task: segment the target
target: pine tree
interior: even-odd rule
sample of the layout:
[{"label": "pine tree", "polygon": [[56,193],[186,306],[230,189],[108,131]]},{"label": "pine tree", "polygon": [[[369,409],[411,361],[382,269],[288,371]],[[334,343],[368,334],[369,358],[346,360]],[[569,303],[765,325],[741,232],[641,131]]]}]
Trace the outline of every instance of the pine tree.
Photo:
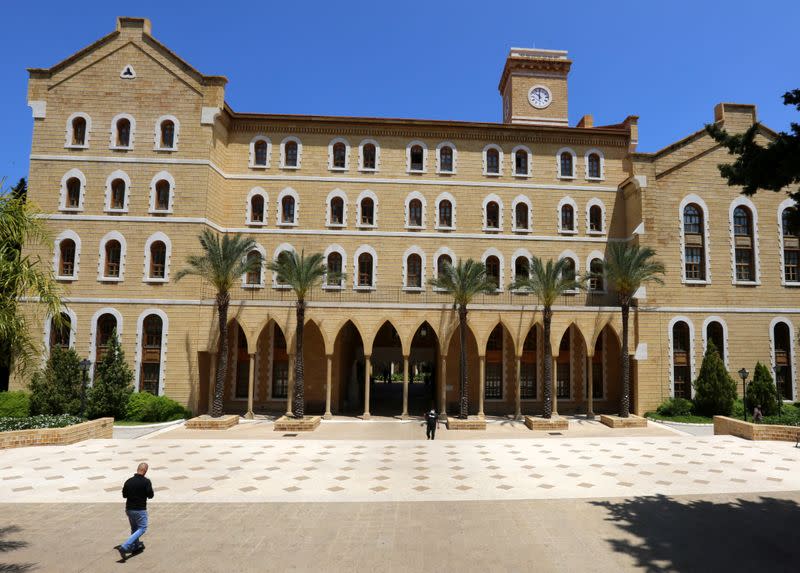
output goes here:
[{"label": "pine tree", "polygon": [[761,411],[765,416],[778,414],[778,396],[775,384],[768,368],[759,362],[757,362],[753,377],[753,381],[747,386],[746,401],[747,409],[751,413],[756,406],[760,406]]},{"label": "pine tree", "polygon": [[96,365],[94,382],[88,397],[88,418],[94,418],[110,416],[119,419],[124,418],[129,397],[133,391],[133,373],[126,362],[124,354],[115,330],[109,341],[107,350],[102,360]]},{"label": "pine tree", "polygon": [[62,349],[58,347],[53,347],[50,352],[50,356],[43,371],[35,373],[30,384],[31,396],[30,407],[32,415],[45,414],[69,414],[76,415],[80,412],[82,372],[79,365],[80,357],[73,349]]},{"label": "pine tree", "polygon": [[730,415],[736,398],[736,384],[730,376],[713,342],[709,341],[703,360],[698,378],[694,382],[695,394],[694,398],[695,410],[697,414],[708,416],[719,415]]}]

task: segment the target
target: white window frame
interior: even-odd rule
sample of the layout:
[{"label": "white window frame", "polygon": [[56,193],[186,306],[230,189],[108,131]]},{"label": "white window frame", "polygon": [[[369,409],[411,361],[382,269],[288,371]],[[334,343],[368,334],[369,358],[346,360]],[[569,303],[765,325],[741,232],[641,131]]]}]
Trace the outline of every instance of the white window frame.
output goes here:
[{"label": "white window frame", "polygon": [[136,392],[140,391],[140,381],[144,331],[143,330],[143,323],[146,317],[152,314],[158,315],[162,321],[159,384],[158,392],[159,396],[163,395],[166,377],[166,366],[167,348],[169,325],[169,319],[167,315],[163,310],[155,308],[149,308],[142,312],[137,319],[135,366],[135,378],[134,383]]},{"label": "white window frame", "polygon": [[256,242],[253,247],[245,256],[245,262],[251,251],[256,251],[260,254],[261,258],[260,281],[256,284],[247,283],[247,273],[243,273],[241,280],[242,289],[263,289],[265,286],[265,281],[267,257],[267,253],[264,247],[260,244]]},{"label": "white window frame", "polygon": [[[607,233],[606,220],[606,209],[603,201],[597,197],[593,197],[587,202],[585,212],[585,227],[587,235],[604,235]],[[590,212],[592,207],[596,206],[599,207],[601,211],[601,230],[597,231],[591,230],[590,225]]]},{"label": "white window frame", "polygon": [[[603,152],[596,148],[590,148],[584,155],[584,167],[585,179],[589,181],[601,181],[605,180],[605,160]],[[589,172],[589,156],[592,154],[597,154],[600,161],[600,177],[590,177]]]},{"label": "white window frame", "polygon": [[[413,245],[406,250],[403,255],[402,279],[403,289],[404,291],[415,292],[421,292],[425,290],[426,280],[426,256],[424,250],[417,245]],[[408,257],[413,254],[420,256],[421,262],[421,287],[408,286]]]},{"label": "white window frame", "polygon": [[[604,266],[605,262],[605,256],[601,251],[597,250],[593,250],[586,258],[586,274],[591,273],[591,264],[594,259],[599,259]],[[608,290],[607,282],[606,277],[604,271],[601,281],[601,289],[597,291],[587,291],[595,294],[607,294]],[[588,283],[587,288],[588,290]]]},{"label": "white window frame", "polygon": [[[160,171],[151,179],[150,186],[149,208],[148,213],[151,214],[172,214],[173,212],[176,187],[174,177],[167,171]],[[156,209],[157,201],[157,193],[156,189],[157,183],[162,180],[166,181],[169,185],[169,195],[168,208],[165,210]]]},{"label": "white window frame", "polygon": [[[65,143],[64,148],[69,149],[88,149],[89,147],[92,124],[91,116],[84,112],[74,112],[68,117],[66,126],[65,137]],[[78,117],[82,117],[86,122],[86,131],[84,143],[83,145],[78,145],[72,144],[73,136],[73,120]]]},{"label": "white window frame", "polygon": [[[533,211],[531,202],[528,196],[521,194],[516,196],[512,202],[512,232],[521,233],[530,233],[533,228],[532,221]],[[523,228],[517,227],[516,209],[520,203],[525,204],[528,210],[528,228]]]},{"label": "white window frame", "polygon": [[[790,351],[790,355],[789,359],[792,374],[792,378],[791,382],[792,386],[792,395],[796,402],[798,386],[797,370],[796,366],[797,360],[797,346],[795,329],[791,320],[783,316],[777,316],[771,320],[769,327],[770,344],[771,374],[777,391],[777,380],[775,377],[775,368],[776,364],[775,351],[775,326],[779,323],[783,323],[787,325],[789,331]],[[784,397],[780,397],[781,401],[785,401]]]},{"label": "white window frame", "polygon": [[[110,213],[127,213],[131,192],[131,181],[127,173],[121,170],[115,170],[107,177],[105,185],[105,198],[104,211]],[[117,179],[121,179],[125,184],[125,191],[123,207],[121,208],[112,208],[112,182]]]},{"label": "white window frame", "polygon": [[[435,203],[435,230],[456,230],[456,199],[448,192],[444,192],[437,196]],[[449,226],[442,225],[440,221],[439,207],[442,200],[448,200],[451,204],[451,225]]]},{"label": "white window frame", "polygon": [[[255,226],[260,227],[268,225],[269,211],[268,193],[262,188],[257,186],[257,187],[252,188],[248,194],[246,201],[246,219],[245,224],[249,226]],[[262,197],[264,202],[264,207],[263,220],[260,222],[252,220],[252,198],[257,195]]]},{"label": "white window frame", "polygon": [[[332,244],[327,247],[323,254],[325,264],[327,269],[327,263],[329,255],[333,253],[336,253],[340,255],[342,262],[342,267],[341,272],[344,277],[346,277],[346,267],[347,257],[344,248],[337,244]],[[327,290],[341,290],[345,288],[345,282],[344,278],[339,285],[332,285],[328,284],[328,275],[326,270],[325,276],[323,280],[322,289]]]},{"label": "white window frame", "polygon": [[[413,140],[406,145],[406,172],[410,174],[426,173],[428,165],[428,148],[426,144],[419,140]],[[423,162],[421,170],[411,169],[411,148],[417,145],[421,146],[423,153]]]},{"label": "white window frame", "polygon": [[[328,145],[328,167],[329,171],[340,172],[348,171],[350,167],[350,161],[351,147],[349,142],[346,138],[338,137],[331,140]],[[337,143],[344,143],[346,151],[345,152],[345,167],[334,167],[333,146]]]},{"label": "white window frame", "polygon": [[[440,247],[435,253],[432,263],[433,267],[433,276],[437,278],[439,273],[438,264],[438,260],[441,255],[445,255],[449,256],[453,265],[456,265],[458,260],[454,252],[450,248],[446,247]],[[433,291],[440,292],[444,292],[444,289],[434,287]]]},{"label": "white window frame", "polygon": [[[347,193],[338,188],[331,191],[326,198],[326,226],[330,228],[343,228],[347,227],[348,203]],[[332,200],[337,197],[342,199],[343,203],[343,223],[332,223]]]},{"label": "white window frame", "polygon": [[[171,257],[171,242],[168,236],[162,232],[156,232],[149,236],[146,242],[144,250],[144,265],[142,282],[156,284],[164,284],[169,282],[169,273]],[[155,278],[149,276],[150,268],[150,253],[152,244],[157,241],[164,242],[166,249],[164,278]]]},{"label": "white window frame", "polygon": [[512,282],[516,280],[516,260],[521,257],[523,257],[527,259],[529,266],[530,271],[530,264],[532,259],[532,255],[528,249],[520,248],[515,250],[511,258],[510,270]]},{"label": "white window frame", "polygon": [[800,281],[786,281],[785,264],[783,225],[783,213],[785,209],[793,207],[796,203],[791,199],[786,199],[779,204],[777,212],[777,221],[780,263],[781,282],[781,286],[794,287],[800,286]]},{"label": "white window frame", "polygon": [[[249,144],[248,165],[249,169],[258,169],[265,170],[270,168],[271,160],[272,146],[270,138],[262,134],[258,134],[252,138]],[[255,163],[256,157],[255,144],[262,141],[266,143],[267,147],[266,158],[266,165],[259,165]]]},{"label": "white window frame", "polygon": [[[501,177],[504,173],[504,154],[502,148],[496,144],[490,143],[485,146],[482,151],[482,172],[484,176],[491,177]],[[487,153],[491,149],[498,150],[498,173],[491,173],[487,171],[488,166]]]},{"label": "white window frame", "polygon": [[[279,227],[295,227],[299,225],[300,203],[300,198],[298,193],[291,187],[285,187],[280,193],[276,202],[276,225]],[[290,196],[295,200],[294,221],[292,222],[282,222],[282,201],[285,196]]]},{"label": "white window frame", "polygon": [[[132,115],[125,113],[115,115],[111,122],[109,150],[134,150],[136,124],[135,119]],[[119,146],[116,144],[118,132],[117,124],[120,119],[127,119],[130,123],[130,127],[129,146]]]},{"label": "white window frame", "polygon": [[[377,195],[372,190],[364,190],[359,195],[357,201],[357,218],[356,227],[362,229],[374,229],[378,227],[378,207],[379,203]],[[361,203],[364,198],[370,198],[373,202],[373,224],[363,224],[361,214]]]},{"label": "white window frame", "polygon": [[[405,203],[405,229],[412,230],[418,230],[425,229],[427,225],[427,205],[425,197],[419,191],[412,191],[406,196]],[[410,202],[415,199],[420,200],[422,209],[421,225],[410,225]]]},{"label": "white window frame", "polygon": [[[558,179],[565,179],[570,180],[575,179],[578,168],[577,161],[577,155],[574,150],[568,147],[561,147],[556,153],[555,160],[556,158],[556,175]],[[561,171],[561,156],[563,152],[569,152],[572,156],[572,161],[573,173],[568,175],[562,174]]]},{"label": "white window frame", "polygon": [[[458,155],[456,146],[450,141],[443,141],[436,146],[436,173],[448,175],[457,173],[457,155]],[[442,170],[441,165],[441,149],[446,146],[450,147],[453,153],[452,170],[448,171]]]},{"label": "white window frame", "polygon": [[[98,270],[97,281],[106,283],[109,282],[123,282],[125,268],[127,249],[127,244],[123,235],[117,231],[112,231],[104,235],[100,242],[99,249]],[[119,277],[111,277],[105,275],[106,252],[106,243],[114,239],[120,243],[120,264]]]},{"label": "white window frame", "polygon": [[[559,234],[570,235],[577,235],[579,231],[579,221],[577,203],[569,196],[565,196],[558,202],[556,215],[557,217],[557,229]],[[570,205],[573,210],[573,220],[575,228],[571,230],[562,228],[562,218],[561,213],[563,205]]]},{"label": "white window frame", "polygon": [[708,335],[707,330],[710,323],[717,322],[721,325],[723,333],[723,347],[722,351],[724,356],[724,363],[727,370],[729,368],[728,335],[728,327],[726,322],[722,317],[715,315],[706,318],[703,323],[702,338],[703,344],[702,349],[704,357],[707,348],[708,340]]},{"label": "white window frame", "polygon": [[[572,260],[574,264],[575,270],[575,275],[576,279],[580,277],[580,259],[574,251],[568,249],[563,251],[562,251],[557,260],[568,258]],[[571,289],[569,290],[563,291],[568,294],[574,294],[578,293],[578,289]]]},{"label": "white window frame", "polygon": [[[353,279],[353,290],[370,291],[376,290],[378,277],[377,271],[378,267],[378,255],[376,250],[370,245],[362,244],[357,249],[354,254]],[[372,286],[358,286],[358,257],[364,253],[371,254],[373,263],[372,274]]]},{"label": "white window frame", "polygon": [[[358,170],[362,172],[378,172],[380,169],[381,149],[379,143],[373,139],[364,139],[359,143],[358,150]],[[363,153],[363,149],[366,144],[371,144],[375,146],[375,168],[369,168],[365,167],[363,162],[364,158]]]},{"label": "white window frame", "polygon": [[[176,117],[172,115],[161,115],[156,121],[154,135],[154,151],[166,151],[173,152],[178,151],[180,130],[180,123]],[[175,130],[174,137],[173,146],[168,148],[166,147],[161,147],[161,124],[167,120],[173,121]]]},{"label": "white window frame", "polygon": [[[280,142],[280,169],[291,170],[300,170],[302,163],[302,152],[303,148],[301,140],[297,137],[293,136],[287,136]],[[286,165],[286,158],[285,147],[288,142],[293,142],[297,144],[297,165],[295,166]],[[268,157],[267,164],[270,165],[269,157],[271,154],[270,144],[268,142]]]},{"label": "white window frame", "polygon": [[[758,212],[756,206],[749,198],[740,196],[733,200],[729,207],[729,226],[731,253],[731,276],[733,285],[756,286],[761,284],[758,227]],[[748,281],[742,281],[737,279],[736,274],[736,267],[734,223],[734,212],[736,208],[741,206],[747,208],[751,212],[753,265],[754,273],[754,280]]]},{"label": "white window frame", "polygon": [[[491,232],[493,233],[502,232],[504,227],[504,207],[502,199],[497,194],[491,193],[485,197],[482,203],[482,230],[485,232]],[[492,200],[498,204],[498,221],[499,227],[488,227],[487,206]]]},{"label": "white window frame", "polygon": [[[84,209],[84,200],[86,192],[86,178],[82,171],[74,167],[65,173],[61,180],[60,192],[59,209],[61,211],[72,212],[82,212]],[[67,204],[68,192],[67,185],[68,179],[77,178],[80,182],[79,205],[78,207],[68,207]]]},{"label": "white window frame", "polygon": [[[61,232],[54,240],[53,271],[55,278],[59,281],[70,282],[78,280],[79,276],[79,268],[81,249],[81,240],[78,234],[70,228]],[[75,250],[74,271],[73,275],[63,275],[59,274],[60,268],[61,252],[60,247],[62,240],[73,239],[75,246]]]},{"label": "white window frame", "polygon": [[[291,244],[287,243],[282,243],[277,246],[273,253],[272,261],[275,262],[278,258],[281,253],[285,252],[296,253],[295,248]],[[272,271],[272,285],[273,289],[284,290],[290,289],[292,287],[288,284],[278,284],[277,277],[278,273],[276,271]]]},{"label": "white window frame", "polygon": [[[682,284],[711,284],[711,264],[709,218],[710,214],[707,206],[704,200],[699,196],[695,194],[690,194],[685,196],[679,205],[678,213],[679,219],[680,241],[681,279]],[[704,241],[703,245],[705,257],[705,279],[686,279],[686,252],[684,222],[684,208],[691,203],[697,204],[702,209]]]},{"label": "white window frame", "polygon": [[[513,176],[519,178],[530,178],[532,175],[532,160],[533,158],[531,150],[525,145],[517,145],[512,149],[511,156]],[[517,173],[516,168],[516,155],[518,151],[524,151],[527,155],[527,173]]]},{"label": "white window frame", "polygon": [[[77,318],[75,312],[71,309],[66,307],[62,307],[58,314],[66,314],[70,320],[70,327],[69,348],[74,349],[76,340],[77,330]],[[44,326],[44,341],[43,348],[46,350],[43,358],[44,362],[50,353],[50,337],[52,326],[53,314],[47,314]]]},{"label": "white window frame", "polygon": [[675,398],[674,361],[674,340],[673,333],[674,327],[677,322],[685,322],[689,329],[689,351],[688,351],[690,363],[690,397],[694,398],[694,387],[692,382],[695,378],[696,367],[695,346],[695,332],[692,320],[683,315],[672,317],[668,325],[668,337],[669,369],[670,396]]},{"label": "white window frame", "polygon": [[495,292],[499,293],[505,291],[505,264],[503,254],[497,249],[493,247],[485,250],[480,261],[485,265],[487,260],[490,256],[497,256],[499,263],[499,285]]}]

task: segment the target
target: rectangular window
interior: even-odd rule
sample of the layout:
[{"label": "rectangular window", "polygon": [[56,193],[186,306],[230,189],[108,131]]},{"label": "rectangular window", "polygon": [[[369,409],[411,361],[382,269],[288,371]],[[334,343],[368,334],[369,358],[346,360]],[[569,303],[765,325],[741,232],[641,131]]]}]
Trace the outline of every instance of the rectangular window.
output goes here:
[{"label": "rectangular window", "polygon": [[521,387],[521,399],[536,399],[536,376],[537,370],[535,362],[521,362],[520,367]]},{"label": "rectangular window", "polygon": [[686,247],[685,252],[685,269],[686,279],[691,280],[703,280],[705,276],[703,265],[702,248],[698,247]]},{"label": "rectangular window", "polygon": [[735,253],[736,265],[736,277],[738,281],[750,281],[754,280],[752,269],[752,251],[748,249],[736,249]]},{"label": "rectangular window", "polygon": [[785,281],[790,282],[800,282],[800,270],[799,266],[800,260],[800,251],[796,250],[784,250],[784,267]]},{"label": "rectangular window", "polygon": [[141,373],[141,390],[148,392],[154,395],[158,395],[159,380],[160,374],[160,363],[143,363]]},{"label": "rectangular window", "polygon": [[288,376],[289,370],[287,361],[276,361],[273,363],[272,390],[272,398],[279,399],[288,397]]},{"label": "rectangular window", "polygon": [[502,399],[502,363],[491,362],[485,365],[485,399]]},{"label": "rectangular window", "polygon": [[571,393],[570,362],[558,362],[556,372],[557,376],[556,393],[558,399],[569,399]]}]

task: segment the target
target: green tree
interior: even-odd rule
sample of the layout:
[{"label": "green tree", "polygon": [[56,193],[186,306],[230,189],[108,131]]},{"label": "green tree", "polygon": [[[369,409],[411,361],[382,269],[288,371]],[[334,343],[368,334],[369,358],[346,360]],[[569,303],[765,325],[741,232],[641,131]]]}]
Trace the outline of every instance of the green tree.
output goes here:
[{"label": "green tree", "polygon": [[[800,183],[800,124],[791,122],[791,133],[781,132],[764,146],[755,140],[761,129],[761,125],[756,123],[743,133],[731,135],[718,125],[714,124],[707,125],[706,129],[710,135],[737,158],[732,164],[724,164],[719,166],[720,173],[730,186],[741,186],[743,194],[751,196],[761,189],[779,192],[793,185]],[[794,105],[800,112],[800,88],[783,94],[784,105]],[[797,207],[800,203],[800,188],[786,191],[793,198]],[[794,223],[800,219],[800,210],[794,208]]]},{"label": "green tree", "polygon": [[25,201],[24,195],[15,198],[16,190],[0,195],[0,366],[24,373],[32,369],[40,352],[38,343],[31,334],[34,330],[20,310],[18,300],[28,296],[38,301],[36,305],[29,305],[28,309],[35,308],[43,315],[52,315],[57,325],[61,323],[61,308],[60,289],[47,262],[37,255],[23,252],[24,248],[50,244],[50,238],[36,208]]},{"label": "green tree", "polygon": [[757,362],[753,376],[753,381],[747,386],[746,401],[747,408],[752,414],[753,408],[760,405],[762,413],[766,416],[779,414],[777,389],[768,367],[759,362]]},{"label": "green tree", "polygon": [[518,277],[510,286],[511,289],[532,292],[537,296],[539,303],[543,308],[544,349],[544,418],[552,418],[553,382],[553,374],[551,335],[551,324],[553,313],[552,307],[562,295],[569,291],[573,291],[585,288],[585,279],[576,277],[573,272],[568,272],[569,259],[549,260],[545,263],[539,258],[534,256],[531,260],[529,276]]},{"label": "green tree", "polygon": [[700,415],[708,416],[721,415],[730,415],[737,395],[735,382],[730,376],[713,342],[709,340],[698,377],[694,382],[695,393],[694,398],[695,412]]},{"label": "green tree", "polygon": [[464,261],[460,259],[455,266],[446,262],[440,267],[438,276],[429,280],[429,284],[450,294],[458,313],[460,340],[459,369],[460,391],[460,405],[459,418],[466,419],[468,415],[468,383],[466,349],[466,334],[468,310],[468,306],[475,296],[479,294],[496,292],[498,285],[488,277],[485,265],[472,259]]},{"label": "green tree", "polygon": [[296,298],[295,367],[295,375],[293,395],[292,411],[294,418],[302,418],[304,414],[304,370],[303,343],[306,301],[309,291],[320,284],[326,272],[323,254],[315,253],[306,257],[303,251],[299,256],[295,251],[284,251],[278,258],[268,264],[268,268],[277,274],[277,281],[287,285],[294,291]]},{"label": "green tree", "polygon": [[96,364],[93,384],[89,392],[88,401],[88,417],[92,419],[109,416],[120,420],[125,417],[128,400],[133,391],[133,373],[126,362],[124,352],[121,347],[115,329],[108,344],[107,350],[102,360]]},{"label": "green tree", "polygon": [[650,283],[663,284],[661,277],[665,272],[664,264],[654,259],[655,251],[648,247],[620,242],[613,242],[608,245],[606,257],[602,267],[606,282],[617,294],[621,308],[622,322],[622,355],[621,359],[622,373],[622,392],[619,416],[628,418],[630,410],[630,361],[628,349],[629,331],[629,319],[630,307],[635,294],[640,287]]},{"label": "green tree", "polygon": [[228,360],[228,330],[227,317],[230,300],[230,290],[243,274],[259,268],[262,263],[260,258],[248,257],[249,253],[255,249],[256,242],[239,234],[220,235],[206,228],[198,237],[203,253],[199,255],[192,255],[187,258],[188,267],[179,271],[176,275],[176,282],[189,275],[198,277],[210,283],[216,290],[216,299],[219,327],[218,361],[211,414],[215,418],[223,415],[223,402],[224,382],[227,374]]},{"label": "green tree", "polygon": [[30,402],[31,415],[48,414],[54,415],[63,414],[79,415],[81,407],[82,372],[79,365],[81,357],[72,349],[63,349],[59,347],[53,347],[50,351],[50,355],[44,369],[34,374],[30,384],[31,397]]}]

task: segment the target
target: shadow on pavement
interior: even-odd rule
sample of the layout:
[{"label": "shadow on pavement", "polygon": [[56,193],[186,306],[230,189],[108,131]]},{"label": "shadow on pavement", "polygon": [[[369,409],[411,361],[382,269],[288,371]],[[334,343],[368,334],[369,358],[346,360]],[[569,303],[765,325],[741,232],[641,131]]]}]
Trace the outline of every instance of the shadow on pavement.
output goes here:
[{"label": "shadow on pavement", "polygon": [[608,513],[606,519],[628,534],[623,538],[606,540],[614,551],[631,556],[638,567],[650,572],[683,571],[797,571],[800,566],[800,504],[790,500],[762,497],[756,501],[739,499],[728,503],[697,500],[677,500],[660,495],[617,501],[596,501],[591,504],[607,509]]},{"label": "shadow on pavement", "polygon": [[[0,554],[11,552],[15,550],[24,548],[28,546],[28,542],[7,538],[23,531],[19,526],[13,526],[0,527]],[[0,555],[3,562],[0,562],[0,573],[22,573],[34,569],[35,564],[31,563],[6,563],[4,556]]]}]

